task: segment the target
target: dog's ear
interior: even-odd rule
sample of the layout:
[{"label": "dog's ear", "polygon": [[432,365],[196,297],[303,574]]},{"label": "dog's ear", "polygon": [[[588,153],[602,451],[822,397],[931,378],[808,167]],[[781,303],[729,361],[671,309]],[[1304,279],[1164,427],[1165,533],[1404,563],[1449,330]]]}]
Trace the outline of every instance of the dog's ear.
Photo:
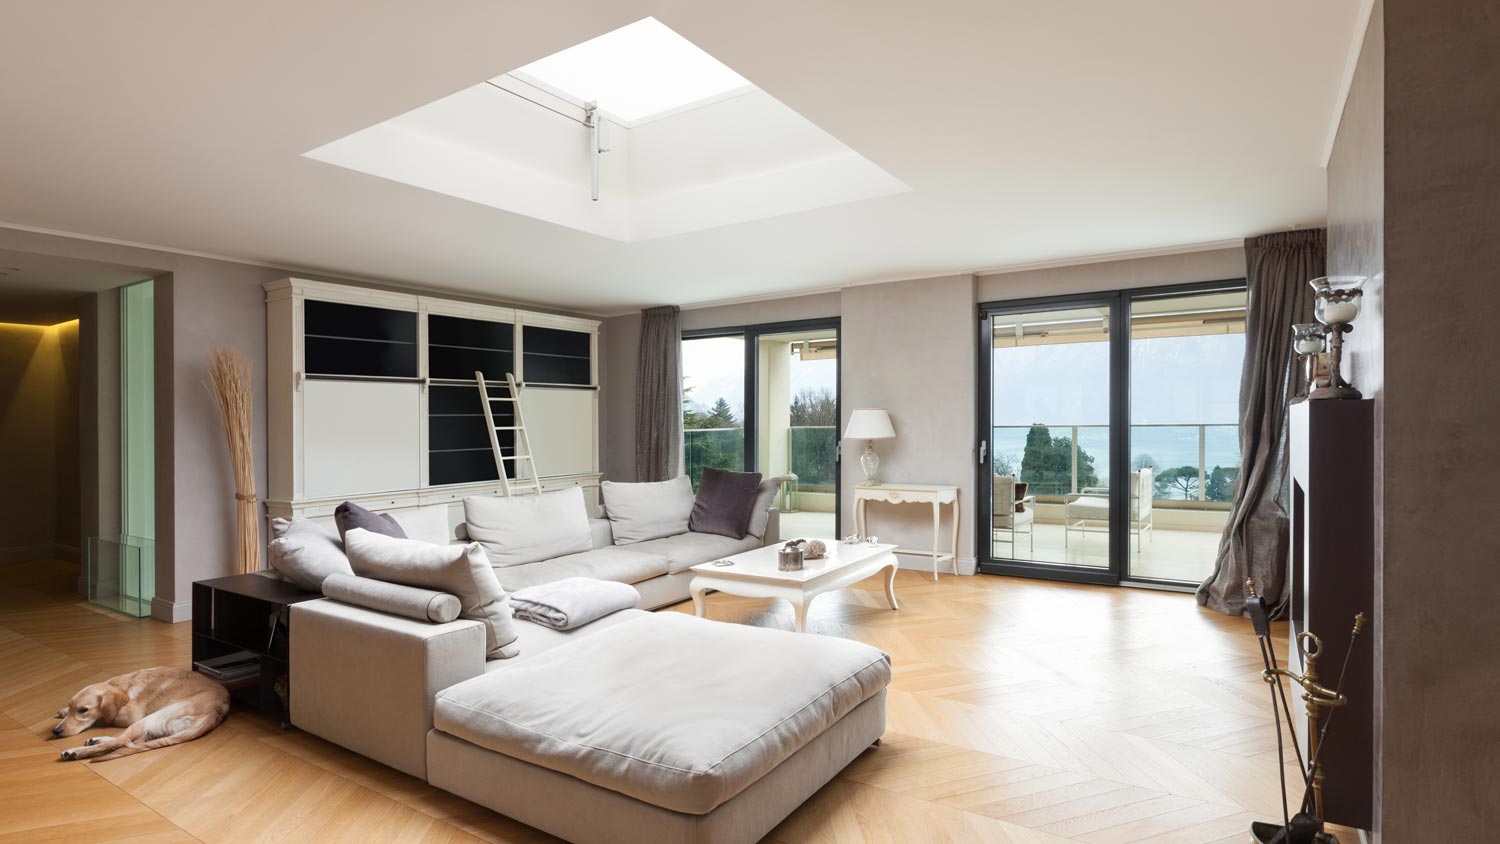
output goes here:
[{"label": "dog's ear", "polygon": [[98,711],[95,722],[106,725],[112,725],[118,713],[125,695],[115,688],[110,687],[99,696],[97,707]]},{"label": "dog's ear", "polygon": [[56,714],[56,717],[60,719],[65,718],[68,712],[69,708],[68,706],[63,706],[65,707],[60,708]]}]

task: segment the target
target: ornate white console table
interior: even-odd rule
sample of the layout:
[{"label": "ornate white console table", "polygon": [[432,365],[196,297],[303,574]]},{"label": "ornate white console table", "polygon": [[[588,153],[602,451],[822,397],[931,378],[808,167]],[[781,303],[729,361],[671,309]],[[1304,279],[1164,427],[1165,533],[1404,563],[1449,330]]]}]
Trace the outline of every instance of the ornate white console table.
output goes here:
[{"label": "ornate white console table", "polygon": [[[897,548],[894,553],[931,557],[933,561],[933,578],[937,581],[939,564],[943,561],[951,561],[954,575],[958,574],[957,557],[960,515],[958,486],[948,485],[884,483],[877,486],[859,485],[855,487],[854,513],[857,531],[862,536],[868,536],[866,513],[866,504],[871,501],[899,504],[925,504],[931,506],[933,521],[933,539],[931,551]],[[939,552],[941,509],[944,504],[951,505],[953,513],[951,537],[951,552]]]}]

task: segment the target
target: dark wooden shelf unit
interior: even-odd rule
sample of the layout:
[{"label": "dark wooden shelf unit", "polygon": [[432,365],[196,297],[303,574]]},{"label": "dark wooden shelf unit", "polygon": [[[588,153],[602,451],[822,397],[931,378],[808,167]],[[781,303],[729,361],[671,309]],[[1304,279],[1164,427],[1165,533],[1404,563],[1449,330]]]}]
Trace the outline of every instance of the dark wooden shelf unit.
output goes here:
[{"label": "dark wooden shelf unit", "polygon": [[285,581],[249,574],[200,581],[193,583],[192,656],[193,663],[243,650],[253,653],[260,659],[259,675],[229,686],[233,705],[259,711],[288,724],[289,714],[275,688],[279,681],[289,691],[290,604],[322,598],[320,593],[304,591]]}]

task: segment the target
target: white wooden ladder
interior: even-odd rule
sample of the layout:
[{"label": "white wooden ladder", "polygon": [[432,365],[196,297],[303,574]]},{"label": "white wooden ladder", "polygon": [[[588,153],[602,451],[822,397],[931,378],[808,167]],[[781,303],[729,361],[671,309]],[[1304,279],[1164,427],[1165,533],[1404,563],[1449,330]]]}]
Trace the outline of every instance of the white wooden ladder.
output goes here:
[{"label": "white wooden ladder", "polygon": [[[507,396],[492,395],[482,373],[476,370],[475,375],[494,457],[502,486],[507,496],[519,494],[539,494],[541,490],[538,471],[526,430],[520,397],[520,390],[511,372],[506,373]],[[513,404],[513,426],[496,426],[491,402],[509,402]],[[503,454],[499,436],[500,431],[513,431],[514,448],[511,456]]]}]

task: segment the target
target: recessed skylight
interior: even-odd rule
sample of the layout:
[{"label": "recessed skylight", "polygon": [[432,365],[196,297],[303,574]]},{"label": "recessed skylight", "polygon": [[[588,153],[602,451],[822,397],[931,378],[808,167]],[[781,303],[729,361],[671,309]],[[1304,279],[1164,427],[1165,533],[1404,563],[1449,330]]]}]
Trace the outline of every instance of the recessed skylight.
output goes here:
[{"label": "recessed skylight", "polygon": [[519,68],[511,74],[582,103],[596,102],[600,110],[624,124],[635,124],[712,102],[754,88],[746,79],[651,16]]}]

